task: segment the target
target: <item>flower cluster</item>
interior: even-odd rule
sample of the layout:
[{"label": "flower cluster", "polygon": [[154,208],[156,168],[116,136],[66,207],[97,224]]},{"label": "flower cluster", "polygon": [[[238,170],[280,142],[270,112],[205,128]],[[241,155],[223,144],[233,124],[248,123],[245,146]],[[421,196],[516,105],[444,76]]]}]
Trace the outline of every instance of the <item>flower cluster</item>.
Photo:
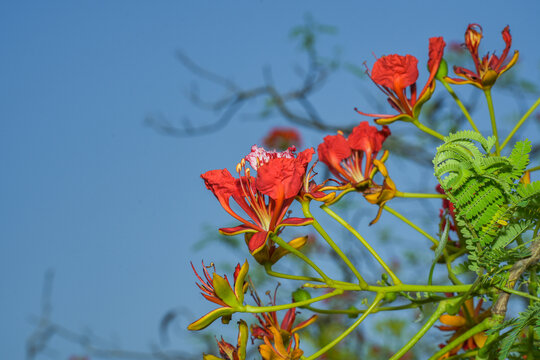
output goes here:
[{"label": "flower cluster", "polygon": [[[489,242],[470,237],[484,232],[483,223],[465,224],[460,197],[453,197],[455,192],[473,197],[480,193],[478,188],[461,193],[457,186],[436,187],[437,193],[425,194],[399,192],[385,164],[390,155],[384,144],[391,134],[389,125],[398,120],[408,122],[443,142],[437,154],[450,152],[443,147],[456,141],[456,158],[443,158],[444,172],[435,165],[435,174],[442,183],[450,170],[461,180],[473,179],[468,174],[478,166],[466,165],[458,159],[481,151],[469,142],[480,142],[487,153],[490,144],[495,145],[495,152],[485,159],[486,168],[507,160],[500,152],[521,124],[499,146],[490,92],[497,79],[515,64],[520,54],[516,51],[510,59],[511,39],[508,26],[502,32],[505,48],[500,56],[488,53],[482,57],[478,54],[483,29],[477,24],[470,24],[465,33],[465,46],[474,63],[474,70],[454,66],[455,78],[449,76],[444,54],[446,43],[442,37],[429,38],[426,81],[420,90],[418,59],[412,55],[391,54],[377,58],[370,70],[366,65],[367,76],[385,96],[394,112],[387,114],[366,113],[355,109],[358,114],[374,118],[375,127],[365,120],[348,130],[325,136],[316,149],[310,148],[297,152],[300,141],[300,134],[292,128],[275,128],[264,140],[265,148],[253,144],[250,152],[237,163],[234,176],[227,168],[207,171],[200,176],[226,212],[239,222],[236,226],[219,228],[220,233],[229,236],[242,234],[250,254],[264,269],[268,275],[303,282],[303,287],[293,294],[293,304],[277,305],[275,292],[268,305],[262,303],[248,274],[249,266],[247,261],[236,266],[232,286],[226,276],[220,276],[203,263],[201,276],[193,267],[203,297],[219,307],[188,326],[190,330],[201,330],[220,318],[227,325],[235,313],[253,313],[256,322],[250,326],[243,320],[238,321],[238,337],[236,346],[216,338],[220,356],[204,355],[205,360],[246,360],[247,339],[251,335],[252,344],[258,341],[258,351],[263,360],[297,360],[303,358],[304,351],[300,347],[299,330],[316,322],[316,314],[295,325],[298,307],[319,313],[360,317],[349,329],[309,358],[320,356],[340,341],[369,315],[381,311],[415,308],[424,303],[438,302],[439,306],[427,323],[431,327],[439,318],[441,331],[453,332],[450,337],[433,358],[445,359],[458,354],[462,350],[477,352],[481,358],[492,345],[485,331],[495,320],[496,310],[482,310],[482,299],[474,306],[474,298],[480,294],[494,295],[484,288],[485,280],[463,285],[452,263],[470,250],[469,260],[457,268],[462,269],[491,250]],[[361,195],[367,203],[378,206],[377,213],[370,226],[380,220],[383,208],[434,242],[435,256],[425,285],[404,284],[394,271],[359,233],[330,207],[349,193]],[[368,282],[347,253],[339,248],[310,211],[310,204],[321,203],[321,209],[351,233],[367,250],[385,271],[376,286]],[[441,82],[454,99],[476,132],[469,131],[445,136],[419,122],[423,106],[433,97],[437,81]],[[291,232],[286,228],[311,225],[335,253],[334,259],[340,259],[356,278],[355,282],[333,279],[301,250],[307,243],[308,236],[294,237],[286,242],[281,238]],[[439,215],[439,236],[452,230],[459,238],[438,240],[386,204],[396,197],[435,198],[443,200]],[[449,85],[470,84],[484,91],[489,107],[495,138],[485,139],[479,132],[466,109]],[[340,295],[354,297],[355,292],[374,292],[372,305],[360,310],[354,306],[329,309],[310,305]],[[278,272],[272,267],[282,258],[292,252],[313,274]],[[527,158],[514,167],[513,180],[520,178],[523,192],[537,193],[530,179],[530,170]],[[432,285],[436,263],[445,263],[450,285]],[[521,294],[533,301],[537,297],[513,289],[517,280],[508,281],[508,276],[493,291]],[[533,221],[521,222],[507,233],[508,242],[532,229]],[[412,356],[411,348],[423,333],[419,333],[392,358]],[[471,217],[475,219],[484,211],[484,200],[471,201]],[[489,219],[510,207],[501,196],[489,214]],[[478,280],[487,273],[495,278],[492,267],[482,265],[483,269],[478,270]],[[325,293],[314,299],[304,288],[323,289]],[[396,300],[399,296],[411,303],[380,307]],[[255,307],[245,303],[244,296],[249,288]],[[507,258],[502,262],[509,268],[514,266],[516,259]],[[292,216],[296,206],[302,206],[303,216]],[[425,299],[414,299],[408,293],[427,294]],[[434,294],[444,292],[459,294],[445,298]],[[510,158],[527,151],[522,143],[521,150],[511,154]],[[315,171],[320,162],[325,165],[320,175]],[[278,321],[278,311],[286,311],[282,320]],[[515,206],[525,207],[530,199]],[[532,113],[540,99],[524,117]],[[499,224],[510,225],[504,220],[499,220]],[[512,191],[520,192],[511,183]],[[450,199],[458,205],[456,209]]]}]

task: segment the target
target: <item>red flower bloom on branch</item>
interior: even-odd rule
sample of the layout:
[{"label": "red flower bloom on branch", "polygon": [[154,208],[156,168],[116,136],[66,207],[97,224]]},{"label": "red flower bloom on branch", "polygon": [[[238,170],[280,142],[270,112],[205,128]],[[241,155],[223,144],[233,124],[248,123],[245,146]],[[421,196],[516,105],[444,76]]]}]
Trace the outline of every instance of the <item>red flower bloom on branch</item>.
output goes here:
[{"label": "red flower bloom on branch", "polygon": [[385,126],[380,130],[365,121],[354,128],[351,134],[346,138],[340,133],[333,135],[326,136],[323,143],[318,146],[318,153],[320,161],[326,164],[339,183],[343,186],[350,184],[357,188],[368,184],[373,167],[373,162],[381,148],[385,140],[391,133],[388,127]]},{"label": "red flower bloom on branch", "polygon": [[388,96],[388,101],[393,108],[398,111],[398,115],[374,114],[363,113],[357,109],[355,109],[359,114],[377,118],[375,121],[380,125],[389,124],[397,120],[412,121],[418,118],[421,108],[426,101],[430,99],[435,89],[436,76],[443,57],[445,43],[442,37],[435,37],[429,39],[429,56],[428,67],[430,74],[427,82],[421,92],[417,95],[417,87],[416,82],[419,75],[417,67],[418,61],[414,56],[410,55],[403,56],[395,54],[384,56],[376,60],[372,68],[371,75],[367,69],[367,74],[380,90]]},{"label": "red flower bloom on branch", "polygon": [[[209,171],[201,175],[208,189],[212,191],[225,210],[243,224],[232,228],[223,228],[219,229],[222,234],[231,235],[242,233],[249,233],[245,240],[252,255],[258,254],[261,250],[266,249],[264,258],[256,257],[258,261],[270,260],[267,255],[271,255],[273,244],[267,242],[270,234],[278,232],[281,227],[306,225],[312,222],[311,218],[285,218],[289,207],[302,188],[307,166],[311,160],[314,150],[309,148],[295,155],[296,148],[292,147],[283,152],[267,151],[254,145],[250,154],[237,165],[238,178],[234,178],[227,169]],[[230,201],[231,197],[246,214],[247,219],[239,215],[231,208]],[[252,169],[257,171],[257,177],[252,177],[250,169],[246,167],[246,161],[250,164]]]},{"label": "red flower bloom on branch", "polygon": [[446,77],[445,80],[450,83],[457,84],[471,84],[481,89],[488,89],[492,87],[500,75],[501,75],[516,63],[520,54],[516,49],[512,58],[505,65],[505,61],[510,51],[512,40],[508,25],[503,29],[502,34],[503,39],[506,45],[500,58],[494,54],[487,53],[481,60],[478,51],[480,43],[483,36],[481,26],[477,24],[470,24],[467,29],[465,35],[465,44],[473,59],[475,66],[475,71],[459,67],[454,66],[454,73],[464,79]]},{"label": "red flower bloom on branch", "polygon": [[[259,346],[259,351],[264,360],[268,360],[287,359],[285,360],[299,359],[303,352],[299,347],[299,337],[297,331],[308,326],[316,321],[318,315],[314,315],[293,327],[296,317],[296,308],[291,308],[286,313],[280,325],[277,316],[277,312],[260,313],[260,315],[254,314],[260,325],[251,325],[251,331],[252,337],[263,340],[265,343]],[[261,301],[256,292],[252,292],[252,296],[255,302],[259,306],[263,306]],[[270,302],[275,307],[276,301],[277,287]]]}]

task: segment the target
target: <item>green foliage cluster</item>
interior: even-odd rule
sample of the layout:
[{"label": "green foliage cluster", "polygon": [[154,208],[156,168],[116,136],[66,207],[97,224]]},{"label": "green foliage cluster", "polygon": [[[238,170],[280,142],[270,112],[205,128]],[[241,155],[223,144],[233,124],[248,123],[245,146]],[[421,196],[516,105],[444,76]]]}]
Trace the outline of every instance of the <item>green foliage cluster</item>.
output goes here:
[{"label": "green foliage cluster", "polygon": [[[474,131],[460,131],[445,138],[445,143],[438,148],[434,159],[435,173],[442,187],[457,210],[456,216],[457,224],[469,252],[469,269],[480,274],[481,267],[487,269],[497,267],[502,263],[511,263],[520,258],[527,255],[526,251],[516,250],[502,251],[510,244],[524,233],[532,228],[539,218],[540,180],[527,184],[519,181],[523,176],[529,161],[530,144],[529,140],[517,142],[509,157],[490,154],[495,142],[495,137],[484,138]],[[477,147],[475,142],[480,144],[484,152]]]}]

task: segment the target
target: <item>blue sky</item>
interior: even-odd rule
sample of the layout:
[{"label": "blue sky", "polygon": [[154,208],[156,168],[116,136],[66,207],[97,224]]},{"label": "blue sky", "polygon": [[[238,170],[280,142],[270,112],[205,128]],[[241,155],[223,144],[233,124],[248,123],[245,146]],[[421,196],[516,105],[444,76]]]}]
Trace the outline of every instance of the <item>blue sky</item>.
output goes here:
[{"label": "blue sky", "polygon": [[[458,1],[441,3],[416,1],[394,3],[299,1],[292,2],[252,1],[221,2],[205,1],[5,1],[0,4],[0,116],[0,279],[2,318],[0,325],[0,358],[15,359],[24,357],[24,343],[32,330],[31,315],[39,312],[41,288],[45,271],[51,268],[56,272],[53,294],[54,320],[74,330],[90,329],[129,348],[144,350],[157,341],[157,329],[160,318],[167,309],[201,303],[188,262],[198,262],[203,255],[190,249],[200,235],[202,224],[228,225],[230,220],[204,186],[198,174],[211,169],[233,167],[274,124],[284,124],[280,117],[261,122],[251,120],[261,106],[248,106],[226,129],[206,136],[182,138],[165,137],[144,125],[145,116],[163,116],[178,122],[187,117],[195,124],[212,122],[217,115],[196,109],[184,95],[196,78],[179,63],[174,54],[181,49],[200,64],[247,87],[262,83],[262,66],[271,65],[276,81],[284,89],[294,83],[294,65],[303,63],[302,55],[287,34],[309,12],[320,22],[338,27],[337,35],[322,39],[322,49],[329,52],[338,45],[345,60],[361,65],[364,61],[373,62],[372,54],[413,53],[425,63],[429,36],[460,40],[468,23],[478,22],[485,28],[485,49],[502,49],[501,29],[509,24],[514,38],[513,49],[520,49],[523,68],[538,78],[539,2],[522,0],[517,6],[503,1],[478,2]],[[357,79],[339,74],[335,83],[329,83],[329,91],[315,97],[322,114],[340,125],[362,120],[350,110],[362,104]],[[72,352],[70,347],[58,341],[53,358],[64,359]],[[306,144],[316,146],[324,134],[307,131]],[[205,260],[224,257],[219,246],[204,254]],[[216,97],[221,93],[203,83],[200,89]],[[175,345],[185,344],[188,335],[178,332]],[[211,308],[204,305],[192,309],[196,315]],[[413,176],[404,169],[402,177]]]}]

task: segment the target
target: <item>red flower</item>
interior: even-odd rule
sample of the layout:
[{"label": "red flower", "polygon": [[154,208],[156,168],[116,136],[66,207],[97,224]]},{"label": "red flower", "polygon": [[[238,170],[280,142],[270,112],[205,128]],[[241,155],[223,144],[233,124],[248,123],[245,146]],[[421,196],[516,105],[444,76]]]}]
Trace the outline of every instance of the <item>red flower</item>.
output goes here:
[{"label": "red flower", "polygon": [[[481,298],[475,308],[474,301],[472,298],[465,301],[457,315],[453,315],[443,314],[438,320],[445,325],[437,326],[441,331],[453,331],[454,333],[447,342],[448,344],[464,333],[483,321],[487,317],[491,316],[491,312],[489,309],[485,311],[481,308],[483,301]],[[445,359],[458,353],[462,348],[465,350],[471,350],[477,348],[481,348],[485,345],[488,336],[483,331],[472,336],[459,344],[441,357],[438,359]]]},{"label": "red flower", "polygon": [[[201,175],[208,189],[212,191],[225,210],[243,224],[232,228],[221,228],[220,233],[227,235],[233,235],[241,233],[250,233],[245,237],[251,254],[255,255],[266,248],[264,259],[256,257],[259,262],[268,260],[274,245],[267,242],[270,234],[275,233],[283,226],[299,226],[308,224],[312,222],[312,218],[285,218],[289,207],[302,188],[307,166],[314,152],[314,149],[307,149],[295,155],[296,148],[292,147],[284,152],[267,151],[254,145],[250,154],[237,165],[238,179],[233,177],[227,169],[209,171]],[[237,214],[231,207],[229,203],[231,197],[247,215],[247,219]],[[251,165],[252,169],[257,171],[257,176],[253,177],[249,168],[246,167],[246,161]]]},{"label": "red flower", "polygon": [[301,139],[300,134],[297,130],[293,128],[281,127],[276,127],[263,139],[263,143],[267,148],[271,148],[279,150],[285,150],[292,146],[301,146]]},{"label": "red flower", "polygon": [[445,80],[450,83],[457,84],[471,84],[481,89],[488,89],[492,87],[500,75],[501,75],[516,63],[520,54],[516,49],[512,58],[505,64],[506,59],[510,50],[512,39],[508,25],[503,29],[502,34],[503,39],[506,45],[500,58],[494,54],[487,53],[481,60],[479,56],[478,49],[483,36],[481,26],[477,24],[470,24],[467,29],[465,35],[465,44],[469,51],[473,59],[475,66],[475,72],[461,67],[454,66],[454,73],[464,79],[446,77]]},{"label": "red flower", "polygon": [[[272,342],[275,341],[275,333],[280,334],[280,339],[286,346],[297,331],[308,326],[317,320],[317,315],[313,315],[308,319],[294,326],[293,327],[296,317],[296,308],[291,308],[286,313],[280,325],[277,316],[277,312],[260,313],[260,315],[254,314],[258,321],[259,325],[252,324],[251,331],[252,337],[259,339],[267,339]],[[252,292],[252,296],[255,302],[259,306],[263,306],[261,301],[256,292]],[[272,298],[271,296],[271,305],[276,306],[276,301],[277,287]]]},{"label": "red flower", "polygon": [[328,166],[333,175],[336,176],[338,182],[342,185],[350,184],[355,187],[359,187],[368,183],[370,179],[370,174],[373,169],[373,161],[382,147],[383,142],[391,134],[389,128],[385,126],[380,130],[365,121],[354,128],[352,132],[347,139],[340,133],[333,135],[326,136],[323,143],[318,146],[319,159]]},{"label": "red flower", "polygon": [[[360,114],[377,118],[375,121],[380,125],[389,124],[398,120],[413,121],[418,118],[422,105],[431,97],[435,89],[435,78],[442,60],[445,44],[443,37],[437,37],[429,39],[429,56],[428,67],[430,74],[427,82],[418,96],[416,82],[419,75],[417,67],[418,61],[414,56],[410,55],[403,56],[395,54],[381,57],[374,63],[371,74],[367,69],[367,74],[380,90],[388,96],[388,102],[399,114],[395,115],[375,114],[370,114],[361,112],[355,109]],[[407,90],[408,88],[409,96],[407,96]]]}]

